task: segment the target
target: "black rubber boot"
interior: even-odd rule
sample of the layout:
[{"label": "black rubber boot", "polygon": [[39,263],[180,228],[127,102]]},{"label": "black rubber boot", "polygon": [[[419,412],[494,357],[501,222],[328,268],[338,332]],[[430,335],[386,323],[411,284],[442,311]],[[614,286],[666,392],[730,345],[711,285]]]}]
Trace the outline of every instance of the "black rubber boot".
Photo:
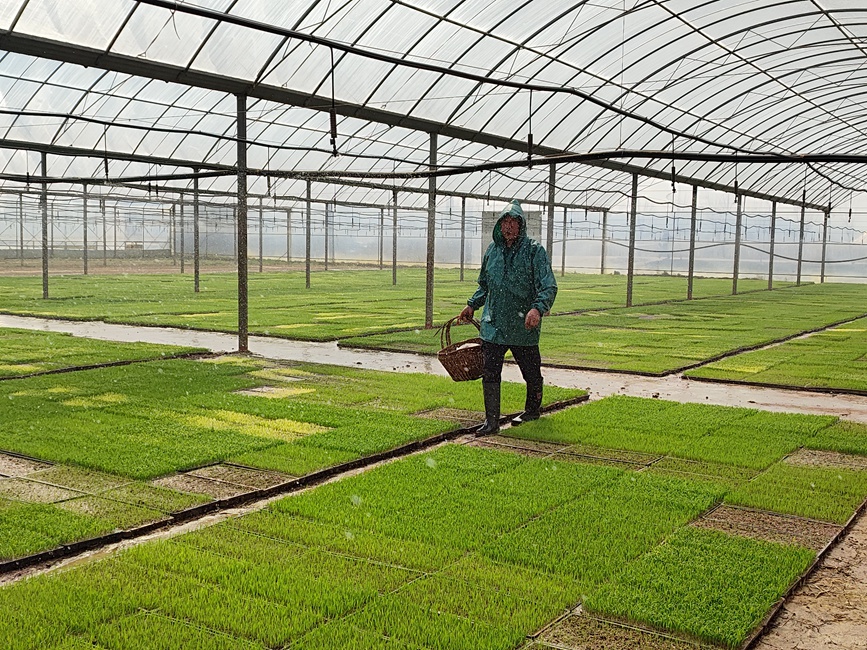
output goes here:
[{"label": "black rubber boot", "polygon": [[500,404],[500,382],[482,382],[484,399],[486,420],[475,432],[477,436],[491,435],[499,432]]},{"label": "black rubber boot", "polygon": [[518,426],[526,422],[537,420],[540,418],[540,410],[542,401],[543,389],[542,383],[535,385],[527,385],[527,395],[525,403],[525,409],[523,413],[512,419],[511,426]]}]

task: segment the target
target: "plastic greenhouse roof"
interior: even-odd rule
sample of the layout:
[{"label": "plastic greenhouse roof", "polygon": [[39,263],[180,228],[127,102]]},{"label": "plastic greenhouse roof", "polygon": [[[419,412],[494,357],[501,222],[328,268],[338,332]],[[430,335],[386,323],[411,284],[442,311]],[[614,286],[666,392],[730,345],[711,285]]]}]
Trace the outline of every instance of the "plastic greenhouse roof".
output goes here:
[{"label": "plastic greenhouse roof", "polygon": [[[469,165],[526,158],[528,133],[533,133],[536,154],[637,150],[699,153],[860,154],[864,151],[867,119],[863,109],[867,72],[867,8],[844,0],[199,0],[5,0],[0,6],[0,173],[36,175],[40,148],[49,154],[48,175],[82,179],[103,176],[105,163],[95,151],[110,159],[111,178],[229,168],[236,164],[236,92],[248,95],[248,166],[271,170],[410,171],[427,167],[431,132],[436,132],[439,166]],[[675,161],[678,177],[779,197],[825,205],[844,201],[867,180],[859,162],[735,164],[718,160]],[[667,179],[673,164],[668,160],[622,157],[610,162],[558,166],[557,203],[607,207],[621,200],[635,170]],[[441,178],[440,190],[547,200],[548,164]],[[318,195],[385,203],[392,193],[383,184],[425,189],[426,179],[359,182],[344,188],[315,182]],[[338,115],[338,158],[331,155],[329,112],[332,102]],[[234,177],[201,179],[201,188],[231,192]],[[277,193],[303,195],[304,180],[280,179]],[[250,192],[265,193],[266,179],[251,176]],[[189,188],[189,181],[173,180],[165,184]],[[425,205],[421,192],[409,200]]]}]

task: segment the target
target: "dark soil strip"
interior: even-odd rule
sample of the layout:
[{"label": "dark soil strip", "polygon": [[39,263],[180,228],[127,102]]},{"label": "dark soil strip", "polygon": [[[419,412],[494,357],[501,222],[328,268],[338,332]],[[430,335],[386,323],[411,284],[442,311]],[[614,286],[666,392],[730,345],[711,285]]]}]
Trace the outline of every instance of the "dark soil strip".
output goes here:
[{"label": "dark soil strip", "polygon": [[193,352],[142,359],[126,360],[70,367],[48,370],[22,375],[0,377],[0,381],[23,379],[39,376],[65,373],[104,368],[124,366],[140,363],[147,363],[155,361],[179,359],[198,359],[215,358],[219,356],[223,356],[224,353],[205,352]]},{"label": "dark soil strip", "polygon": [[[277,485],[198,505],[170,515],[168,519],[143,525],[132,529],[114,532],[101,536],[68,544],[46,551],[0,563],[0,576],[43,563],[73,556],[125,540],[134,539],[181,523],[188,522],[219,511],[236,508],[258,501],[320,484],[342,474],[388,460],[395,459],[472,433],[474,426],[445,432],[389,450],[327,468]],[[543,413],[552,412],[589,400],[588,394],[552,403],[541,409]],[[506,423],[519,413],[501,416],[501,423]]]},{"label": "dark soil strip", "polygon": [[771,609],[759,625],[741,646],[740,650],[751,650],[759,639],[767,631],[778,615],[785,603],[799,587],[803,585],[824,559],[827,553],[838,544],[843,537],[848,533],[856,519],[867,507],[867,499],[865,499],[856,510],[846,523],[817,555],[814,561],[795,583],[784,594]]},{"label": "dark soil strip", "polygon": [[690,381],[694,381],[734,385],[738,385],[776,389],[791,391],[800,391],[833,395],[843,394],[848,395],[863,396],[867,396],[867,390],[863,389],[841,388],[814,386],[803,386],[733,379],[728,379],[690,376],[684,378]]}]

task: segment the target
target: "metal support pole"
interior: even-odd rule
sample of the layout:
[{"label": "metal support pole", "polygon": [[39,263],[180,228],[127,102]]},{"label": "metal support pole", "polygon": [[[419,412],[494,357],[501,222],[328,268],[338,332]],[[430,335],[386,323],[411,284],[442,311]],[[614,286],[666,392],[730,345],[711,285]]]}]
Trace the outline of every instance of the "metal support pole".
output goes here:
[{"label": "metal support pole", "polygon": [[826,210],[824,213],[823,235],[822,244],[821,271],[820,276],[820,283],[825,283],[826,254],[827,250],[828,224],[830,216],[830,212]]},{"label": "metal support pole", "polygon": [[307,180],[306,187],[306,215],[305,238],[305,262],[306,284],[306,288],[310,289],[311,283],[311,223],[312,201],[311,195],[312,193],[312,184],[310,180]]},{"label": "metal support pole", "polygon": [[638,177],[637,173],[633,173],[632,178],[631,211],[629,238],[627,281],[626,307],[631,307],[632,303],[635,250],[637,211]]},{"label": "metal support pole", "polygon": [[464,282],[465,251],[465,242],[466,212],[466,197],[461,197],[461,222],[460,245],[460,281]]},{"label": "metal support pole", "polygon": [[105,205],[105,199],[101,197],[100,202],[100,210],[102,218],[102,233],[103,255],[103,267],[107,266],[107,229]]},{"label": "metal support pole", "polygon": [[392,225],[393,229],[392,238],[392,281],[394,287],[397,283],[397,265],[398,243],[398,191],[395,189],[392,196]]},{"label": "metal support pole", "polygon": [[199,181],[198,177],[194,177],[193,182],[193,228],[194,250],[194,293],[200,293],[200,235],[199,212]]},{"label": "metal support pole", "polygon": [[688,271],[688,276],[687,299],[691,300],[693,297],[695,260],[695,248],[697,217],[697,206],[698,186],[692,186],[692,201],[691,210],[689,250]]},{"label": "metal support pole", "polygon": [[291,228],[292,209],[286,211],[286,247],[287,267],[291,262],[292,238]]},{"label": "metal support pole", "polygon": [[[433,326],[433,302],[435,247],[436,205],[436,192],[437,186],[435,176],[430,176],[428,186],[428,208],[427,231],[426,270],[425,328],[430,330]],[[437,133],[430,133],[430,143],[429,166],[432,171],[436,169],[437,163]]]},{"label": "metal support pole", "polygon": [[234,206],[232,213],[232,238],[233,236],[232,256],[233,262],[237,263],[238,257],[237,258],[238,242],[238,207]]},{"label": "metal support pole", "polygon": [[264,201],[260,199],[259,212],[259,221],[258,226],[259,230],[258,237],[258,253],[259,273],[263,273],[263,235],[264,221],[263,217]]},{"label": "metal support pole", "polygon": [[805,225],[806,193],[804,190],[802,201],[800,226],[799,243],[797,263],[797,278],[796,285],[800,286],[801,284],[804,237],[805,231]]},{"label": "metal support pole", "polygon": [[247,203],[247,120],[246,96],[240,93],[237,97],[237,242],[238,304],[238,352],[248,352],[248,296]]},{"label": "metal support pole", "polygon": [[82,204],[83,210],[82,214],[83,226],[83,274],[88,276],[88,202],[87,185],[83,183],[83,191]]},{"label": "metal support pole", "polygon": [[[42,275],[43,299],[48,299],[49,295],[48,276],[48,262],[49,252],[48,245],[49,241],[48,228],[48,209],[47,182],[43,181],[41,185],[42,237]],[[47,179],[47,154],[42,151],[41,158],[41,169],[43,177]]]},{"label": "metal support pole", "polygon": [[177,238],[176,215],[176,204],[173,203],[170,208],[170,251],[173,266],[177,266]]},{"label": "metal support pole", "polygon": [[737,295],[737,288],[739,272],[740,251],[742,222],[743,214],[743,197],[739,193],[736,197],[736,214],[735,235],[732,286],[732,295]]},{"label": "metal support pole", "polygon": [[19,217],[19,255],[20,265],[23,266],[24,262],[24,217],[23,198],[23,194],[19,193],[18,197]]},{"label": "metal support pole", "polygon": [[117,259],[117,242],[118,220],[118,209],[116,204],[113,210],[113,258]]},{"label": "metal support pole", "polygon": [[554,222],[555,201],[556,163],[551,163],[549,167],[548,201],[547,242],[546,248],[548,254],[549,260],[553,259]]},{"label": "metal support pole", "polygon": [[179,196],[179,214],[180,236],[179,244],[180,248],[179,254],[180,260],[180,273],[185,274],[185,229],[184,196],[182,192]]},{"label": "metal support pole", "polygon": [[330,203],[325,202],[325,206],[324,227],[325,231],[324,244],[324,270],[329,270],[329,223]]},{"label": "metal support pole", "polygon": [[146,234],[146,220],[145,208],[143,208],[142,213],[142,223],[141,230],[142,228],[141,255],[142,260],[145,256],[144,252],[145,250]]},{"label": "metal support pole", "polygon": [[600,274],[604,275],[606,268],[606,242],[608,234],[608,210],[603,210],[602,217],[601,253]]},{"label": "metal support pole", "polygon": [[380,208],[379,238],[379,268],[381,271],[384,267],[384,208]]},{"label": "metal support pole", "polygon": [[[563,222],[562,235],[561,258],[561,277],[565,276],[566,247],[567,237],[567,208],[563,207]],[[586,209],[585,212],[586,215]]]},{"label": "metal support pole", "polygon": [[775,247],[776,217],[776,200],[772,204],[770,232],[769,257],[768,268],[768,290],[772,290],[773,286]]}]

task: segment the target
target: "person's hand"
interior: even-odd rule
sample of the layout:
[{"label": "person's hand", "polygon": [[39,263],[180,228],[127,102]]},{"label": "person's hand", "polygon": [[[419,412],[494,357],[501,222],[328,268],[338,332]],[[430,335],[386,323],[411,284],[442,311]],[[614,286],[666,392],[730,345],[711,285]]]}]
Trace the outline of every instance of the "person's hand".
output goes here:
[{"label": "person's hand", "polygon": [[525,317],[525,329],[530,330],[534,329],[538,327],[541,321],[541,315],[539,311],[535,308],[528,311]]},{"label": "person's hand", "polygon": [[469,323],[473,318],[474,313],[474,309],[468,305],[462,311],[458,317],[457,324],[462,324]]}]

